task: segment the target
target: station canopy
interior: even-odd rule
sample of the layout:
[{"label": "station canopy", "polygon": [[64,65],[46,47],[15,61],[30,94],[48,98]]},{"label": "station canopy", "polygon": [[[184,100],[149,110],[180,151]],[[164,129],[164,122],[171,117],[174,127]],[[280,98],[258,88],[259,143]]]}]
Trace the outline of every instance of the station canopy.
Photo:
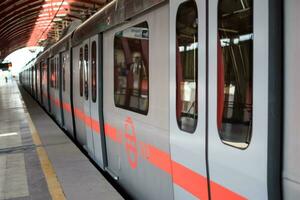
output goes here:
[{"label": "station canopy", "polygon": [[112,0],[2,0],[0,3],[0,60],[1,60],[14,51],[22,47],[41,46],[45,46],[50,45],[57,41],[66,31],[72,25],[81,23]]}]

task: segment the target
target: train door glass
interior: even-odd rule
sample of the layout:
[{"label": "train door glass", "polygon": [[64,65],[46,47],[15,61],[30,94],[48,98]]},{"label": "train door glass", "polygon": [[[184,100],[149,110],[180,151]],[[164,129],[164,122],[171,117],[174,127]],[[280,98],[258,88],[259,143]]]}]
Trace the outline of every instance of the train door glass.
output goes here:
[{"label": "train door glass", "polygon": [[[206,144],[205,146],[206,136],[205,132],[206,126],[206,98],[205,100],[206,77],[206,0],[175,0],[170,2],[170,58],[170,134],[171,156],[174,169],[177,169],[177,162],[187,170],[185,174],[192,173],[193,175],[189,177],[183,176],[182,180],[174,181],[174,199],[208,199],[207,171],[206,164]],[[180,172],[173,171],[173,177],[181,176]]]},{"label": "train door glass", "polygon": [[210,190],[212,199],[268,199],[267,181],[268,177],[267,173],[268,121],[267,106],[268,108],[268,70],[267,55],[263,54],[268,51],[268,44],[263,42],[268,38],[268,26],[266,21],[269,17],[267,13],[269,1],[262,0],[254,4],[252,0],[209,0],[209,6],[210,10],[208,18],[209,27],[208,32],[209,41],[208,48],[209,54],[207,103],[208,111],[207,125],[208,145],[208,157],[210,180]]},{"label": "train door glass", "polygon": [[[239,148],[247,148],[250,142],[252,129],[252,98],[253,88],[252,90],[253,80],[252,76],[253,70],[253,38],[252,5],[252,1],[245,1],[245,5],[240,4],[228,7],[228,3],[224,1],[220,1],[219,5],[218,28],[218,35],[219,39],[218,48],[218,85],[218,93],[217,124],[221,140],[226,144]],[[222,16],[234,12],[240,9],[243,9],[243,14],[232,14],[226,17]],[[242,18],[243,15],[243,19],[236,20],[238,18]],[[236,32],[228,31],[230,30],[235,30]]]},{"label": "train door glass", "polygon": [[42,63],[41,61],[39,64],[38,62],[39,74],[39,79],[38,86],[40,89],[39,93],[40,99],[40,103],[43,104],[43,96],[42,81],[43,76],[42,72],[43,74]]},{"label": "train door glass", "polygon": [[66,115],[66,108],[65,103],[69,103],[65,101],[67,101],[66,95],[65,78],[65,74],[67,59],[67,53],[61,53],[60,55],[61,71],[61,93],[62,109],[62,124],[64,128],[66,125],[65,121]]},{"label": "train door glass", "polygon": [[51,58],[49,62],[50,62],[50,86],[49,91],[50,101],[51,113],[55,118],[55,114],[57,109],[55,104],[56,100],[55,94],[56,82],[56,61],[55,57],[53,58]]},{"label": "train door glass", "polygon": [[[120,32],[116,33],[114,43],[115,52],[114,50],[115,59],[114,62],[115,62],[114,73],[115,74],[114,81],[114,95],[115,105],[120,108],[133,111],[142,114],[147,115],[149,107],[149,59],[148,61],[149,53],[149,28],[147,22],[142,22],[144,23],[139,24]],[[134,31],[137,33],[135,35],[131,35]]]},{"label": "train door glass", "polygon": [[30,69],[31,83],[30,87],[31,89],[31,95],[33,95],[34,91],[34,82],[33,73],[34,69],[33,71],[33,67],[32,65]]},{"label": "train door glass", "polygon": [[90,40],[88,40],[84,42],[83,51],[83,85],[84,111],[85,115],[87,116],[85,120],[85,130],[87,141],[87,149],[89,154],[90,154],[93,158],[95,154],[94,150],[93,129],[92,123],[93,121],[91,117],[91,87],[90,80],[91,80],[90,76],[91,72],[90,51]]},{"label": "train door glass", "polygon": [[62,120],[62,113],[61,100],[62,102],[61,93],[61,74],[61,69],[60,54],[57,54],[55,59],[56,67],[56,74],[55,72],[56,80],[55,97],[55,102],[57,110],[56,114],[56,118],[58,121],[58,123],[62,125],[63,121]]},{"label": "train door glass", "polygon": [[62,63],[62,53],[59,53],[57,56],[56,60],[57,64],[57,88],[56,92],[59,102],[58,101],[59,105],[58,108],[59,112],[57,114],[60,125],[64,127],[64,123],[63,106],[63,99],[62,95],[63,91],[63,79],[62,72],[63,74]]},{"label": "train door glass", "polygon": [[34,94],[37,100],[39,98],[38,93],[38,83],[39,77],[38,70],[39,72],[38,67],[37,63],[36,62],[34,66],[34,70],[35,78],[34,76],[35,82],[35,86],[34,84],[35,89],[35,93]]}]

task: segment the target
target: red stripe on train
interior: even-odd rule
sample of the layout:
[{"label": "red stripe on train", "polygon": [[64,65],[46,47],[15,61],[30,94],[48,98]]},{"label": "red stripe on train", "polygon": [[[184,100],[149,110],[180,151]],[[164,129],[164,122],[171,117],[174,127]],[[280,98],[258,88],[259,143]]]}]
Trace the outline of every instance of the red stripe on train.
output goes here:
[{"label": "red stripe on train", "polygon": [[213,199],[220,200],[224,199],[233,200],[245,200],[248,199],[238,194],[231,191],[224,187],[219,184],[212,181],[210,181],[211,194],[211,198]]},{"label": "red stripe on train", "polygon": [[[143,156],[148,162],[156,167],[161,170],[172,176],[174,183],[190,193],[196,197],[202,200],[208,200],[207,182],[207,178],[203,175],[199,174],[177,162],[172,160],[170,154],[159,149],[149,144],[141,142],[146,148],[146,156]],[[225,199],[232,200],[246,200],[246,198],[224,187],[217,183],[210,181],[211,193],[212,199],[217,200],[221,200]],[[99,122],[88,116],[78,108],[75,108],[74,111],[75,116],[82,121],[96,133],[96,134],[100,134],[100,129]],[[105,131],[105,135],[113,141],[119,144],[123,144],[123,139],[122,132],[113,126],[107,123],[105,123],[104,127]],[[70,104],[66,103],[63,103],[63,108],[69,112],[70,112],[71,108]]]}]

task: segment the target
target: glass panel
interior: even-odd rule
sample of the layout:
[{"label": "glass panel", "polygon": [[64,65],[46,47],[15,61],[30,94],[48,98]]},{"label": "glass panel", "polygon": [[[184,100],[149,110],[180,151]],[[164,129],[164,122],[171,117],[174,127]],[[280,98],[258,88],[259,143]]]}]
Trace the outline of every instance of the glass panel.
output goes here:
[{"label": "glass panel", "polygon": [[55,58],[54,61],[55,76],[55,87],[57,90],[58,86],[58,67],[57,58]]},{"label": "glass panel", "polygon": [[84,50],[84,87],[85,95],[85,99],[88,100],[89,91],[88,90],[89,86],[88,88],[88,63],[89,65],[88,57],[89,53],[88,55],[88,45],[85,45]]},{"label": "glass panel", "polygon": [[83,96],[83,50],[84,49],[80,48],[79,67],[79,76],[80,88],[79,86],[80,90],[80,96]]},{"label": "glass panel", "polygon": [[92,101],[95,102],[96,102],[97,98],[97,43],[94,41],[92,44]]},{"label": "glass panel", "polygon": [[137,25],[129,28],[123,31],[116,33],[115,37],[114,46],[114,93],[115,105],[119,107],[146,115],[148,113],[149,101],[149,34],[149,30],[147,22],[142,23]]},{"label": "glass panel", "polygon": [[60,84],[59,80],[60,81],[59,77],[60,65],[59,61],[59,57],[57,57],[56,60],[56,88],[59,89]]},{"label": "glass panel", "polygon": [[218,25],[218,33],[219,37],[218,50],[218,95],[217,124],[221,140],[227,144],[239,148],[247,148],[250,142],[252,129],[252,109],[253,105],[252,101],[253,87],[253,12],[253,0],[243,0],[239,1],[233,0],[219,0]]},{"label": "glass panel", "polygon": [[195,1],[191,0],[183,3],[179,6],[177,14],[176,25],[176,112],[177,122],[180,129],[187,132],[192,133],[195,131],[197,125],[198,117],[197,89],[198,83],[198,17],[197,6]]},{"label": "glass panel", "polygon": [[54,88],[55,86],[55,68],[54,61],[52,58],[50,61],[51,79],[50,77],[51,84],[51,88]]},{"label": "glass panel", "polygon": [[62,59],[62,81],[63,91],[65,91],[65,73],[66,61],[67,57],[66,54],[63,54]]}]

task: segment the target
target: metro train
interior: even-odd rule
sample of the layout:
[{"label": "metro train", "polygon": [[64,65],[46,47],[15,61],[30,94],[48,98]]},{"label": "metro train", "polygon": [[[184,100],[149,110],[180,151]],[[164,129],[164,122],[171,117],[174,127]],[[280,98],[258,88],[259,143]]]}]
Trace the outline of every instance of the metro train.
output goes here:
[{"label": "metro train", "polygon": [[197,199],[236,200],[249,199],[253,200],[300,199],[300,175],[298,154],[300,137],[296,133],[300,131],[299,114],[292,112],[298,109],[300,94],[294,88],[300,81],[295,74],[300,73],[297,67],[297,56],[289,51],[299,52],[299,27],[294,19],[298,16],[299,1],[262,0],[114,0],[36,58],[35,62],[27,65],[20,74],[20,82],[25,88],[47,111],[68,134],[83,147],[92,159],[135,199]]}]

